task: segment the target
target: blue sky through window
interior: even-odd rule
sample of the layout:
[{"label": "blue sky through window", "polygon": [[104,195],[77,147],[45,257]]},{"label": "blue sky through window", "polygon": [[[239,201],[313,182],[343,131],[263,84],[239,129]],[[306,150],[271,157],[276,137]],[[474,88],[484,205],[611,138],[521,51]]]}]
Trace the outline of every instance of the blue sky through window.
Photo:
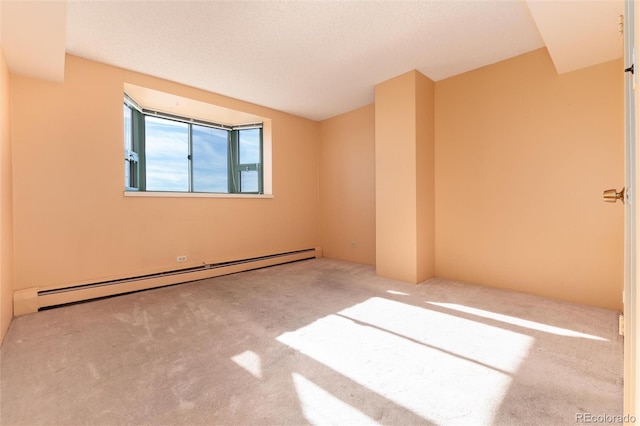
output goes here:
[{"label": "blue sky through window", "polygon": [[[229,143],[230,131],[212,127],[187,123],[170,119],[146,115],[144,119],[145,132],[146,190],[153,191],[188,192],[204,192],[229,193],[230,160]],[[244,129],[238,131],[238,153],[240,169],[235,172],[234,179],[239,179],[239,192],[259,192],[259,172],[254,165],[261,162],[261,129]],[[128,123],[125,117],[125,130]],[[189,139],[191,130],[191,148]],[[242,165],[247,165],[246,171]],[[191,161],[188,159],[191,152]]]},{"label": "blue sky through window", "polygon": [[193,125],[192,135],[193,153],[193,190],[197,192],[228,192],[228,132],[224,130],[207,127],[203,126]]},{"label": "blue sky through window", "polygon": [[154,117],[145,116],[145,130],[146,182],[147,190],[156,191],[189,191],[188,158],[188,124]]},{"label": "blue sky through window", "polygon": [[[239,131],[239,144],[238,148],[239,152],[239,164],[255,164],[260,163],[260,129],[246,129]],[[254,170],[240,171],[240,192],[258,192],[259,186],[258,171]]]},{"label": "blue sky through window", "polygon": [[[188,162],[189,146],[188,124],[162,118],[145,116],[145,141],[147,190],[156,191],[181,191],[185,192],[189,190],[189,166]],[[199,125],[192,125],[192,154],[193,192],[228,192],[228,131]]]},{"label": "blue sky through window", "polygon": [[239,164],[251,164],[260,163],[260,129],[248,129],[239,131]]}]

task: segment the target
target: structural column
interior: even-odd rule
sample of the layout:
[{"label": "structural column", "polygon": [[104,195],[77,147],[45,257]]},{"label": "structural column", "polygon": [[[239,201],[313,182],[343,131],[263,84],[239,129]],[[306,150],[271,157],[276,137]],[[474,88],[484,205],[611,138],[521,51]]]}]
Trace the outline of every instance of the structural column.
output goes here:
[{"label": "structural column", "polygon": [[407,282],[418,283],[435,276],[435,220],[434,147],[435,143],[434,122],[434,82],[415,70],[378,84],[375,89],[375,153],[376,175],[376,271],[378,275]]}]

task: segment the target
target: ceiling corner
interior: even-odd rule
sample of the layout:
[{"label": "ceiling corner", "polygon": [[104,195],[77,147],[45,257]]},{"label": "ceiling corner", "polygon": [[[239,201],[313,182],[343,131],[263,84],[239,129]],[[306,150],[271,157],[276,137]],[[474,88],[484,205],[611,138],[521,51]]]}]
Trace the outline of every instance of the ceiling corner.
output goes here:
[{"label": "ceiling corner", "polygon": [[66,12],[67,4],[66,0],[44,1],[33,1],[1,0],[0,5],[2,10],[0,14],[0,38],[8,66],[12,73],[33,77],[54,82],[63,82],[64,76],[66,29]]},{"label": "ceiling corner", "polygon": [[624,15],[624,0],[575,1],[565,0],[554,1],[532,0],[526,0],[527,5],[549,52],[549,53],[559,75],[619,58],[623,56],[623,40],[618,31],[619,16]]}]

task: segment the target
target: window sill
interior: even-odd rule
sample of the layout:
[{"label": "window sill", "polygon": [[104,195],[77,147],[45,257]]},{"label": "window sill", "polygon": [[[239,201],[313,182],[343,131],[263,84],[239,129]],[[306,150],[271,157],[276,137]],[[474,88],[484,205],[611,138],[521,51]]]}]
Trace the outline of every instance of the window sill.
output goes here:
[{"label": "window sill", "polygon": [[275,197],[271,194],[236,194],[214,193],[204,193],[174,192],[145,191],[124,191],[124,197],[135,197],[168,198],[233,198],[237,199],[240,198],[247,199],[245,198],[256,199],[271,199]]}]

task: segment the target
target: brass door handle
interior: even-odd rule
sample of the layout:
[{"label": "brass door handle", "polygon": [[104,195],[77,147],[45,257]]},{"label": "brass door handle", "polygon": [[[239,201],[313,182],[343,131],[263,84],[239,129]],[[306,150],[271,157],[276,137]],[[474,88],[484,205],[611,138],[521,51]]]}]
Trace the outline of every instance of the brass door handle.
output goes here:
[{"label": "brass door handle", "polygon": [[618,192],[614,189],[605,190],[603,193],[603,199],[605,202],[609,202],[614,203],[618,200],[621,200],[624,205],[624,198],[625,188],[623,187],[620,192]]}]

